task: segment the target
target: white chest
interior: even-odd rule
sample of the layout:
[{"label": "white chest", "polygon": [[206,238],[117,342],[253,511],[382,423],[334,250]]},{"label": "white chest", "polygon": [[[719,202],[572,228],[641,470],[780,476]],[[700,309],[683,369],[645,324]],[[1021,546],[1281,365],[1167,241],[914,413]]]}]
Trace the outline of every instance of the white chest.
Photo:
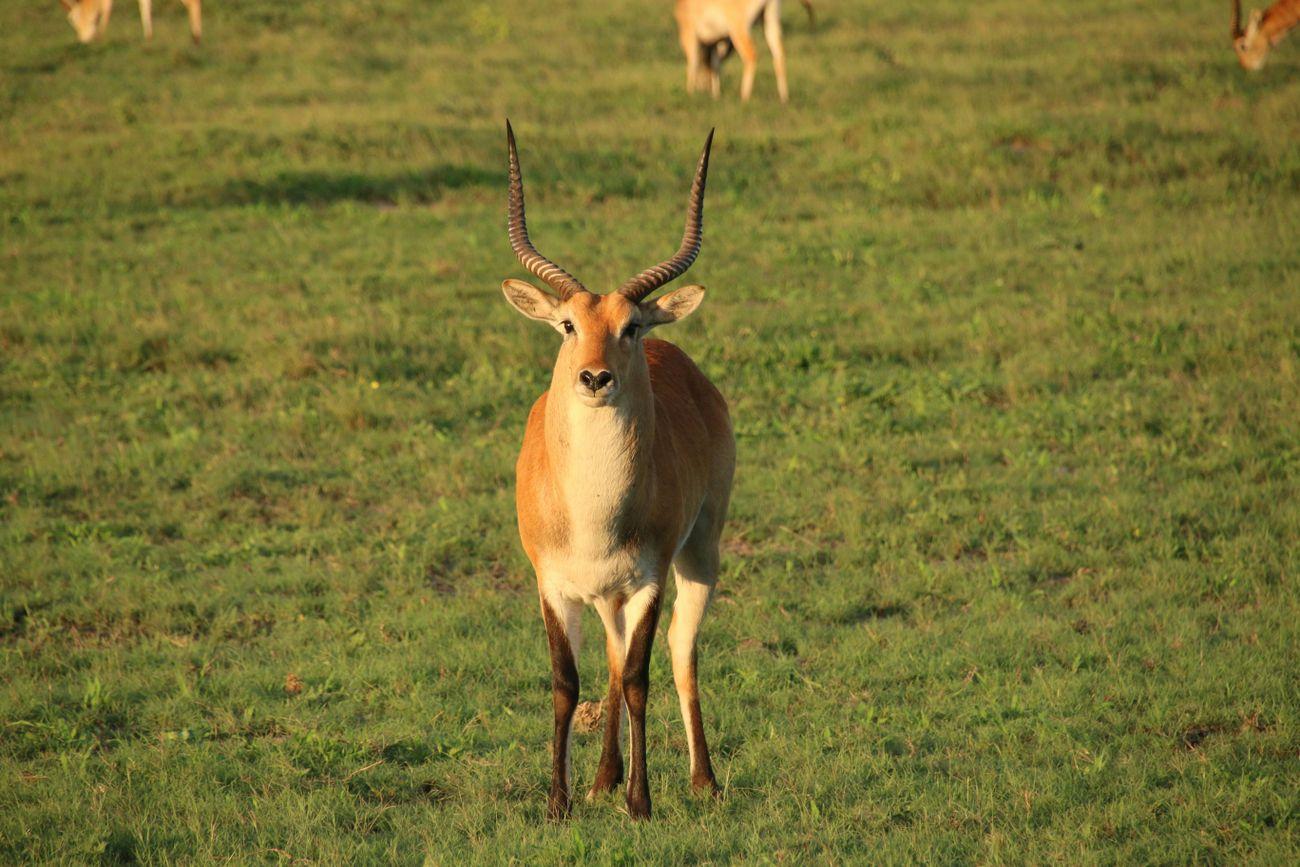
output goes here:
[{"label": "white chest", "polygon": [[539,564],[543,580],[568,597],[590,602],[596,598],[624,594],[655,580],[658,570],[657,557],[640,549],[628,532],[636,522],[634,489],[638,480],[636,442],[629,417],[615,410],[595,411],[583,408],[573,412],[572,429],[582,431],[566,454],[559,487],[564,508],[567,540]]}]

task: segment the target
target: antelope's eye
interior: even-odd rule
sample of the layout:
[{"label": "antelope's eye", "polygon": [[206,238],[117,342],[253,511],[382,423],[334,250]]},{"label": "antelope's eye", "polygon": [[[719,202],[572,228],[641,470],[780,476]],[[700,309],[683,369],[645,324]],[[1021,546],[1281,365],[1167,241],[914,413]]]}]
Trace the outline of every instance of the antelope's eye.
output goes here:
[{"label": "antelope's eye", "polygon": [[621,336],[624,339],[631,339],[635,337],[637,332],[637,323],[631,323],[623,329]]},{"label": "antelope's eye", "polygon": [[562,320],[561,325],[562,329],[566,335],[574,333],[574,326],[570,320]]}]

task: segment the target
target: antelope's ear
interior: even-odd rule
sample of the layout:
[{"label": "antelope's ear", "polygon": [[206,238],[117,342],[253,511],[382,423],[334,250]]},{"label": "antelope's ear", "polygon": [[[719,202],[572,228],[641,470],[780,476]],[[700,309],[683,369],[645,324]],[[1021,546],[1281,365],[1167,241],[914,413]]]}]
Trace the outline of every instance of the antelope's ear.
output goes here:
[{"label": "antelope's ear", "polygon": [[1251,11],[1246,30],[1246,35],[1252,38],[1256,34],[1262,21],[1263,11],[1256,9]]},{"label": "antelope's ear", "polygon": [[554,321],[561,302],[556,298],[530,283],[515,279],[506,279],[502,285],[503,293],[510,304],[521,313],[529,318],[550,323]]},{"label": "antelope's ear", "polygon": [[644,302],[640,305],[646,326],[650,327],[675,322],[691,314],[700,305],[706,291],[702,285],[687,285],[657,298]]}]

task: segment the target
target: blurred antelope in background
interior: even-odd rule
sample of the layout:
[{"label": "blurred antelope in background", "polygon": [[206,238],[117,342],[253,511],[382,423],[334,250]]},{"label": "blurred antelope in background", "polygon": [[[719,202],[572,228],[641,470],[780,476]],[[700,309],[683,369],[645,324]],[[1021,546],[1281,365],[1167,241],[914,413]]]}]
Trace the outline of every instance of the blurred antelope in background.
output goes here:
[{"label": "blurred antelope in background", "polygon": [[1263,67],[1271,48],[1284,38],[1300,21],[1300,0],[1279,0],[1262,12],[1258,10],[1253,10],[1244,31],[1241,25],[1241,0],[1233,0],[1231,33],[1234,48],[1240,65],[1245,69],[1255,71]]},{"label": "blurred antelope in background", "polygon": [[[87,43],[99,37],[106,30],[111,13],[113,0],[60,0],[70,23],[74,29],[80,42]],[[188,9],[191,35],[195,45],[201,41],[201,0],[180,0]],[[147,40],[152,38],[152,16],[151,12],[152,0],[138,0],[144,38]]]},{"label": "blurred antelope in background", "polygon": [[[749,100],[752,91],[757,59],[757,49],[749,33],[762,15],[765,39],[772,54],[780,100],[786,102],[788,97],[782,29],[780,18],[780,0],[677,0],[674,11],[678,25],[680,42],[687,61],[687,93],[708,88],[715,98],[720,94],[720,64],[733,47],[740,56],[743,64],[741,100]],[[811,0],[800,0],[808,13],[810,21],[816,20]]]},{"label": "blurred antelope in background", "polygon": [[534,248],[526,227],[522,181],[513,132],[507,122],[509,161],[509,238],[523,267],[545,282],[551,293],[518,279],[503,282],[505,297],[521,313],[552,327],[563,337],[549,387],[531,408],[517,465],[517,518],[523,546],[535,570],[550,653],[554,715],[553,763],[547,815],[558,820],[570,812],[569,741],[579,694],[577,658],[583,604],[593,604],[604,625],[609,676],[602,753],[588,798],[615,788],[624,778],[619,734],[624,701],[628,709],[630,764],[625,807],[634,819],[649,818],[651,805],[646,773],[645,722],[650,654],[670,566],[675,576],[676,598],[668,638],[674,678],[686,729],[693,788],[718,793],[704,734],[696,678],[696,636],[719,573],[719,538],[726,518],[734,469],[734,440],[725,399],[684,352],[667,342],[646,338],[651,329],[677,321],[694,311],[703,298],[704,288],[691,285],[649,300],[651,293],[688,270],[701,248],[703,203],[712,132],[705,144],[692,185],[683,240],[675,256],[629,279],[616,292],[596,295]]}]

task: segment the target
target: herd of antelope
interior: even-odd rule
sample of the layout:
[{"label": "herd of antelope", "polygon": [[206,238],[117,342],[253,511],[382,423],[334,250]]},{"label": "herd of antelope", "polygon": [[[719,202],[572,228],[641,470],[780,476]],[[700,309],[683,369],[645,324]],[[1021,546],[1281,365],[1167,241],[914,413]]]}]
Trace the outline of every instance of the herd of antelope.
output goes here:
[{"label": "herd of antelope", "polygon": [[[587,799],[612,791],[625,780],[620,731],[626,707],[630,761],[625,790],[626,810],[634,820],[651,817],[651,801],[646,768],[646,716],[650,656],[670,571],[677,589],[667,638],[687,743],[692,788],[714,795],[720,792],[709,756],[697,682],[697,635],[718,578],[721,534],[726,519],[735,465],[735,445],[726,400],[689,357],[673,344],[648,337],[650,330],[685,318],[701,304],[705,289],[692,284],[655,297],[653,293],[688,270],[701,249],[704,197],[713,132],[707,139],[692,182],[682,243],[674,256],[632,277],[615,291],[599,295],[538,251],[528,235],[521,172],[514,133],[507,120],[509,240],[520,263],[550,290],[513,278],[501,285],[508,302],[523,315],[551,326],[562,338],[548,389],[531,406],[516,467],[516,513],[521,541],[535,573],[550,656],[553,712],[552,769],[546,816],[559,821],[571,812],[570,740],[579,698],[578,651],[584,605],[593,605],[603,625],[608,673],[602,749]],[[761,15],[782,102],[788,98],[778,0],[677,0],[675,11],[687,67],[687,89],[720,92],[718,65],[732,48],[743,58],[742,101],[752,94],[756,53],[748,32]],[[1233,43],[1243,67],[1258,70],[1268,49],[1300,18],[1300,0],[1282,0],[1241,29],[1239,0],[1234,0]]]},{"label": "herd of antelope", "polygon": [[[752,94],[757,64],[757,51],[750,33],[760,19],[772,58],[780,101],[789,101],[779,0],[675,0],[674,12],[681,46],[686,58],[686,88],[688,93],[707,89],[715,99],[721,95],[721,63],[733,51],[740,56],[743,64],[740,97],[746,102]],[[1300,0],[1278,0],[1266,9],[1253,11],[1243,29],[1241,22],[1241,1],[1232,0],[1231,42],[1241,67],[1254,71],[1262,68],[1272,47],[1300,23]],[[89,43],[103,35],[111,14],[113,0],[60,0],[79,41]],[[201,0],[180,0],[188,9],[191,36],[196,45],[201,39]],[[144,39],[152,38],[152,0],[138,0]],[[816,18],[811,0],[801,0],[811,23]]]},{"label": "herd of antelope", "polygon": [[[604,627],[608,677],[602,751],[588,798],[613,790],[625,781],[620,732],[626,709],[630,766],[626,779],[626,807],[631,818],[649,818],[652,809],[646,770],[646,711],[650,656],[670,571],[677,589],[667,638],[688,748],[691,786],[712,795],[719,791],[709,755],[697,684],[696,638],[719,575],[719,540],[727,515],[735,463],[735,446],[727,405],[722,395],[684,352],[648,333],[686,317],[702,303],[704,288],[692,284],[655,297],[653,293],[688,270],[701,249],[704,195],[713,133],[707,138],[691,185],[683,240],[674,256],[637,274],[611,293],[597,294],[536,250],[526,226],[523,184],[514,134],[508,123],[508,239],[521,264],[548,288],[509,278],[502,286],[507,301],[522,314],[552,327],[562,338],[548,388],[529,412],[517,465],[516,508],[521,541],[535,571],[552,672],[553,760],[547,815],[558,820],[570,814],[570,739],[579,697],[577,658],[583,607],[593,605]],[[751,98],[758,55],[750,32],[760,19],[773,62],[779,99],[788,100],[779,0],[676,0],[674,11],[686,64],[687,91],[706,90],[719,97],[721,63],[733,50],[742,60],[741,100]],[[1242,24],[1240,0],[1232,0],[1232,40],[1240,65],[1253,71],[1262,67],[1271,47],[1300,21],[1300,0],[1280,0]],[[113,0],[61,0],[81,42],[104,34]],[[185,0],[194,42],[201,40],[201,0]],[[151,37],[151,0],[139,0],[144,37]],[[812,0],[801,0],[812,20]]]}]

